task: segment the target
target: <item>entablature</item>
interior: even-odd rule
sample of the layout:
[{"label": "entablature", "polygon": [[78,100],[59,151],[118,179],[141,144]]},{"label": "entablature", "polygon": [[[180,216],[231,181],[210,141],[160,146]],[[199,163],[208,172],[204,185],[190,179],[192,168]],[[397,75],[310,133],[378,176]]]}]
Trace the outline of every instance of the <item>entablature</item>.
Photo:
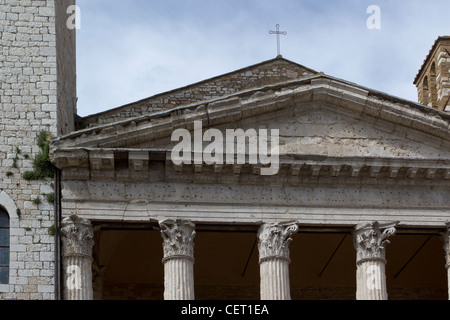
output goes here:
[{"label": "entablature", "polygon": [[218,183],[237,182],[245,184],[263,183],[276,184],[291,181],[297,178],[347,178],[354,182],[357,179],[372,179],[396,181],[405,180],[444,181],[450,181],[450,160],[359,157],[337,157],[318,155],[308,155],[296,154],[280,155],[277,161],[279,168],[278,173],[268,176],[261,175],[262,164],[241,163],[235,162],[231,164],[205,164],[207,163],[176,164],[171,160],[171,150],[101,149],[86,149],[61,149],[56,152],[57,156],[52,160],[62,171],[64,179],[75,180],[140,181],[168,181]]}]

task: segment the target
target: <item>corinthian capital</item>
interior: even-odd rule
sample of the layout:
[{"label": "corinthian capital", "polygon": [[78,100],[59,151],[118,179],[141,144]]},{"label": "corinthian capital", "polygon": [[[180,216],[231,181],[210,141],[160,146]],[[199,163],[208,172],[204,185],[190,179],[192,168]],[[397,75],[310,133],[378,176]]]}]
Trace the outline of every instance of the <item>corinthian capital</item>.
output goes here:
[{"label": "corinthian capital", "polygon": [[355,228],[353,236],[355,247],[357,251],[357,261],[358,263],[369,260],[380,260],[385,261],[385,246],[390,243],[388,237],[395,234],[397,222],[382,224],[375,222],[363,225],[360,225]]},{"label": "corinthian capital", "polygon": [[272,258],[280,258],[284,259],[289,260],[289,245],[292,240],[291,236],[297,232],[298,228],[297,224],[293,223],[284,223],[278,224],[266,224],[260,227],[258,234],[259,256],[261,262],[267,259]]},{"label": "corinthian capital", "polygon": [[192,222],[188,221],[180,220],[166,220],[159,223],[163,240],[164,259],[168,259],[174,257],[181,256],[188,257],[193,259],[194,255],[194,248],[195,226]]},{"label": "corinthian capital", "polygon": [[92,250],[94,243],[94,234],[93,229],[91,224],[88,220],[82,219],[75,215],[63,219],[61,231],[62,235],[63,253],[64,256],[83,256],[91,258],[92,256]]}]

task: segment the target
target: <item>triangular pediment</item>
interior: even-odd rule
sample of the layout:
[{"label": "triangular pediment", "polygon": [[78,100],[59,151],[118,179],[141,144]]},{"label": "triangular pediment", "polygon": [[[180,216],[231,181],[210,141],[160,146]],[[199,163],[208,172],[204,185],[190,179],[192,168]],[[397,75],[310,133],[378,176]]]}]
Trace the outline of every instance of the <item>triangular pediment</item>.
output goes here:
[{"label": "triangular pediment", "polygon": [[[83,173],[84,177],[103,176],[108,169],[112,176],[119,175],[114,168],[121,163],[127,167],[146,168],[151,161],[163,161],[175,166],[176,173],[182,170],[173,160],[170,152],[179,144],[177,140],[172,141],[172,134],[180,129],[189,134],[192,156],[191,170],[202,172],[202,167],[208,164],[213,173],[224,172],[221,165],[213,168],[206,162],[199,164],[194,163],[195,154],[202,153],[211,142],[201,138],[207,131],[213,129],[227,142],[227,130],[240,130],[244,133],[251,129],[258,134],[279,130],[279,142],[280,168],[287,168],[289,174],[296,175],[305,170],[315,176],[324,172],[335,176],[344,171],[353,178],[366,171],[371,177],[382,173],[387,177],[405,176],[412,177],[417,175],[450,179],[450,158],[449,115],[426,107],[400,100],[325,76],[318,76],[313,78],[273,85],[204,103],[195,104],[77,132],[54,140],[51,146],[51,157],[54,164],[61,169],[68,168],[77,178],[81,171],[75,168],[92,168],[87,172]],[[252,163],[248,154],[247,172],[260,172],[262,166]],[[224,171],[238,174],[244,169],[238,164]],[[201,145],[195,149],[196,129],[199,123],[201,127],[197,132]],[[229,154],[225,146],[223,160]],[[250,150],[248,143],[245,152]]]},{"label": "triangular pediment", "polygon": [[[239,129],[248,139],[248,135],[254,132],[258,135],[260,129],[266,129],[269,135],[273,130],[278,130],[280,154],[293,155],[312,155],[336,157],[371,157],[425,159],[450,159],[450,153],[448,148],[444,148],[439,140],[428,139],[421,134],[410,130],[406,127],[396,126],[394,124],[344,112],[338,112],[332,107],[324,105],[315,105],[303,108],[299,107],[262,115],[245,120],[208,127],[206,122],[200,122],[201,126],[195,130],[189,130],[192,150],[194,150],[194,137],[205,137],[206,133],[212,129],[220,131],[223,139],[223,149],[226,150],[227,130],[231,131],[230,139],[234,139]],[[151,140],[141,143],[127,146],[128,149],[170,150],[178,144],[179,140],[174,141],[168,136],[161,139]],[[212,140],[203,140],[203,149],[210,145]]]},{"label": "triangular pediment", "polygon": [[215,128],[224,132],[228,129],[279,129],[280,135],[281,153],[294,154],[314,154],[328,156],[344,156],[449,159],[449,128],[450,116],[423,106],[408,104],[404,101],[389,100],[382,96],[377,96],[360,87],[319,76],[310,79],[288,82],[229,96],[206,103],[195,104],[93,128],[78,132],[56,139],[53,143],[53,149],[76,148],[103,148],[156,149],[169,150],[176,144],[170,141],[173,132],[178,129],[185,129],[193,132],[195,122],[201,122],[204,130]]}]

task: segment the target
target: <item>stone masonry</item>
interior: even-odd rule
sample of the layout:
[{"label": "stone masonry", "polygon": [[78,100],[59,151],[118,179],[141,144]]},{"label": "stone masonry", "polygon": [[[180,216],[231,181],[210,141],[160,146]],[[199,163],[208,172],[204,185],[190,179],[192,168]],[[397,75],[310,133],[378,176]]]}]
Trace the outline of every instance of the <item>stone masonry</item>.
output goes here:
[{"label": "stone masonry", "polygon": [[32,170],[33,158],[41,151],[36,142],[36,138],[40,131],[44,130],[55,136],[73,131],[76,96],[75,65],[75,32],[66,27],[66,12],[69,5],[75,4],[75,0],[48,0],[44,1],[28,0],[0,0],[0,168],[0,204],[10,215],[10,271],[9,284],[0,284],[0,299],[55,299],[55,253],[54,238],[51,231],[54,224],[54,212],[53,203],[49,203],[44,195],[53,194],[53,180],[28,181],[23,178],[24,172]]},{"label": "stone masonry", "polygon": [[275,59],[241,69],[227,74],[164,93],[127,105],[106,111],[101,113],[88,116],[83,119],[84,125],[89,127],[93,127],[144,115],[181,106],[195,103],[200,101],[211,100],[243,91],[265,86],[271,84],[279,83],[304,78],[318,73],[317,72],[278,56]]},{"label": "stone masonry", "polygon": [[450,37],[446,36],[443,36],[438,38],[430,51],[414,81],[418,91],[418,95],[419,103],[429,106],[442,111],[450,111]]}]

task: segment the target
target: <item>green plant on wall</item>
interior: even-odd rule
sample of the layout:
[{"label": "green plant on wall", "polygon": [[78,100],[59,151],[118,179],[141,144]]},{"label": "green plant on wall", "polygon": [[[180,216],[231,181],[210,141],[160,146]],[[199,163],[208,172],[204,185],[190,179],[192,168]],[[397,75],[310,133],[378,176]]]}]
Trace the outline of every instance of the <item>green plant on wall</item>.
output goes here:
[{"label": "green plant on wall", "polygon": [[54,193],[51,193],[47,194],[43,194],[43,195],[46,199],[47,203],[52,204],[53,204],[55,199],[55,195]]},{"label": "green plant on wall", "polygon": [[40,197],[37,197],[33,199],[32,202],[34,205],[39,206],[42,202],[42,201]]},{"label": "green plant on wall", "polygon": [[37,138],[37,144],[40,149],[40,151],[36,156],[33,161],[33,171],[29,171],[25,172],[23,176],[25,180],[40,180],[53,177],[53,170],[49,155],[50,141],[52,137],[48,131],[41,131]]},{"label": "green plant on wall", "polygon": [[48,228],[48,234],[52,236],[54,236],[56,231],[55,225],[52,225],[52,226]]}]

